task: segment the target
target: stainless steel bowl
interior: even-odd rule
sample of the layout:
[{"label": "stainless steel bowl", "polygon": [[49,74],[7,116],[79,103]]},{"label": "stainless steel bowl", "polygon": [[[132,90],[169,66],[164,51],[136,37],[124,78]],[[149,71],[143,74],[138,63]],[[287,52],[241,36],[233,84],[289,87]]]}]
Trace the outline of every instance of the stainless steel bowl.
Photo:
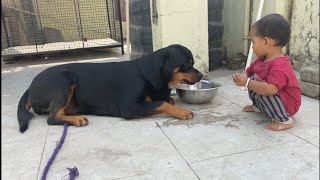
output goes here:
[{"label": "stainless steel bowl", "polygon": [[192,104],[196,104],[207,103],[211,101],[217,94],[218,90],[218,87],[222,85],[219,83],[206,80],[202,80],[193,85],[184,84],[180,84],[176,86],[176,91],[180,99],[184,102]]}]

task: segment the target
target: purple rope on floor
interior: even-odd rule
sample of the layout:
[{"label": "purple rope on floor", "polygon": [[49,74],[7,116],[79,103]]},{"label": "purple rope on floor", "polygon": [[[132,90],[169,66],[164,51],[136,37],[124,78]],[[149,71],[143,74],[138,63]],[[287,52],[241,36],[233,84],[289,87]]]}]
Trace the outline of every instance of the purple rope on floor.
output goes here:
[{"label": "purple rope on floor", "polygon": [[75,168],[66,168],[70,171],[69,174],[69,180],[74,180],[77,175],[79,175],[79,173],[77,169],[77,167],[73,167]]},{"label": "purple rope on floor", "polygon": [[[52,155],[48,161],[41,178],[41,180],[45,180],[48,173],[49,169],[57,155],[63,144],[67,133],[68,124],[66,123],[63,124],[64,128],[63,133],[60,139],[60,141],[56,147]],[[72,168],[66,168],[70,171],[69,174],[70,180],[74,180],[75,176],[77,176],[79,173],[76,167]],[[72,177],[73,179],[70,178]]]}]

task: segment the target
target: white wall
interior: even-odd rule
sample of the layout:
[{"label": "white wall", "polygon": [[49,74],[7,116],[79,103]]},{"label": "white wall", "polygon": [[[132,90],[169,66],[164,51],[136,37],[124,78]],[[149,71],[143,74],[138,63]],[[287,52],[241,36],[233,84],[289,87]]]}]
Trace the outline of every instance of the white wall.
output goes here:
[{"label": "white wall", "polygon": [[[185,46],[191,50],[193,54],[195,61],[195,67],[203,73],[207,74],[209,69],[208,46],[208,13],[207,0],[156,0],[156,7],[158,14],[158,19],[156,23],[152,18],[151,20],[152,24],[153,46],[154,51],[163,47],[165,47],[171,44],[181,44]],[[151,18],[153,14],[152,11],[152,0],[150,0],[151,4]]]}]

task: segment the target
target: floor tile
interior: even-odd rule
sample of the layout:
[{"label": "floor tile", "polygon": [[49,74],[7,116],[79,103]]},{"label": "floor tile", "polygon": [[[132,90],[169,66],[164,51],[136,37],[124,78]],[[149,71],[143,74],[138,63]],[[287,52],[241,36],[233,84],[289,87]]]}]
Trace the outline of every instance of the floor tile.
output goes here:
[{"label": "floor tile", "polygon": [[[66,139],[63,146],[49,172],[48,179],[59,179],[67,173],[66,167],[70,167],[77,166],[80,172],[79,179],[112,179],[127,178],[131,177],[135,178],[144,177],[148,180],[148,177],[158,177],[162,179],[176,179],[175,177],[186,179],[197,179],[184,160],[174,148],[170,142],[152,120],[148,121],[131,121],[121,122],[119,123],[126,126],[111,126],[100,129],[95,129],[90,132],[81,132],[69,134]],[[46,162],[53,151],[55,144],[61,133],[52,135],[49,131],[49,136],[46,145],[40,172],[42,172]]]},{"label": "floor tile", "polygon": [[319,154],[316,147],[298,139],[297,141],[291,142],[276,146],[232,155],[220,157],[190,164],[202,180],[223,180],[236,179],[275,180],[281,179],[284,180],[298,179],[319,180]]}]

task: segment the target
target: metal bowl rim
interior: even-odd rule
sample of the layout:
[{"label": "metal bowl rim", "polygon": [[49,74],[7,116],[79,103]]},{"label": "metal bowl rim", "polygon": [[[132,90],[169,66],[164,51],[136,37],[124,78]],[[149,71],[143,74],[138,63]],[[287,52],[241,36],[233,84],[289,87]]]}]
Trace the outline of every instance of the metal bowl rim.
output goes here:
[{"label": "metal bowl rim", "polygon": [[210,84],[216,85],[216,87],[204,89],[191,89],[179,88],[179,84],[180,85],[179,83],[175,88],[178,90],[194,91],[208,91],[216,89],[220,87],[221,85],[221,84],[217,82],[213,82],[208,80],[201,80],[198,82],[204,82]]}]

